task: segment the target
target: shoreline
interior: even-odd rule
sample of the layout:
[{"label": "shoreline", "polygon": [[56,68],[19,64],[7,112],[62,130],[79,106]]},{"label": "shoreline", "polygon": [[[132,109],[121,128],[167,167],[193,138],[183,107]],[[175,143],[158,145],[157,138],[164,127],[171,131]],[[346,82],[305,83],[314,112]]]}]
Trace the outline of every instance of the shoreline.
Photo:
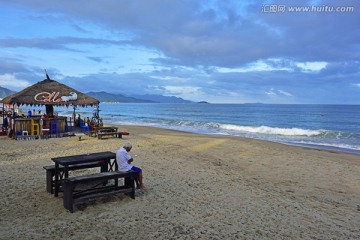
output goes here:
[{"label": "shoreline", "polygon": [[119,128],[123,126],[126,127],[138,127],[153,128],[161,130],[165,130],[191,134],[200,135],[219,137],[227,137],[245,139],[250,139],[267,142],[275,143],[284,145],[288,146],[292,146],[305,148],[333,152],[338,153],[342,153],[356,155],[360,156],[360,151],[358,150],[348,149],[339,147],[322,145],[316,144],[306,144],[296,143],[280,142],[274,141],[258,138],[253,138],[240,136],[230,135],[215,134],[199,133],[188,131],[174,129],[158,127],[157,126],[135,125],[124,125],[113,123],[114,124],[109,123],[105,123],[104,125],[108,126],[115,125],[113,126],[118,126]]},{"label": "shoreline", "polygon": [[[51,237],[55,239],[115,239],[120,236],[125,239],[342,239],[360,239],[360,231],[357,226],[360,220],[360,158],[356,155],[286,145],[267,141],[229,136],[212,136],[151,127],[131,126],[116,124],[120,131],[131,133],[121,138],[107,138],[102,140],[92,137],[85,137],[81,142],[75,137],[52,138],[47,140],[17,141],[0,136],[0,150],[2,154],[0,161],[1,188],[0,197],[0,239],[47,239]],[[130,153],[134,156],[134,165],[143,168],[146,192],[137,191],[135,200],[121,194],[104,199],[95,200],[80,206],[81,210],[74,213],[68,212],[63,206],[62,194],[57,198],[46,192],[45,171],[42,167],[53,164],[50,158],[55,157],[105,151],[114,151],[127,142],[131,142],[134,147]],[[70,174],[88,174],[99,169],[78,170]]]}]

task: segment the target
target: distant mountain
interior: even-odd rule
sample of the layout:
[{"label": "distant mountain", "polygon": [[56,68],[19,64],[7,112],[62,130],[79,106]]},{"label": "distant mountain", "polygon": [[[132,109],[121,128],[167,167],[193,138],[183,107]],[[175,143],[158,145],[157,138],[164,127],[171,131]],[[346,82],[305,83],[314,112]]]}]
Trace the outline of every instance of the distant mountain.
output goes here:
[{"label": "distant mountain", "polygon": [[103,92],[91,92],[85,93],[88,95],[97,99],[101,102],[115,102],[130,103],[128,102],[137,103],[141,103],[152,102],[150,101],[141,99],[137,99],[133,97],[129,97],[119,94],[113,94],[105,92],[101,91]]},{"label": "distant mountain", "polygon": [[13,94],[17,92],[13,91],[12,91],[6,88],[0,87],[0,98],[4,98]]},{"label": "distant mountain", "polygon": [[132,97],[139,99],[149,100],[150,101],[160,103],[194,103],[191,101],[182,99],[182,98],[171,96],[153,95],[132,95]]},{"label": "distant mountain", "polygon": [[[91,92],[85,93],[88,95],[97,99],[101,102],[111,102],[134,103],[192,103],[194,102],[188,100],[184,100],[184,99],[172,96],[150,95],[137,95],[127,96],[120,94],[116,94],[108,93],[103,91],[101,92]],[[17,92],[1,87],[0,88],[0,98],[4,98]]]},{"label": "distant mountain", "polygon": [[97,99],[101,102],[112,102],[133,103],[192,103],[192,101],[184,100],[184,99],[172,96],[168,97],[169,96],[153,95],[137,95],[127,96],[120,94],[113,94],[105,92],[88,92],[86,94]]}]

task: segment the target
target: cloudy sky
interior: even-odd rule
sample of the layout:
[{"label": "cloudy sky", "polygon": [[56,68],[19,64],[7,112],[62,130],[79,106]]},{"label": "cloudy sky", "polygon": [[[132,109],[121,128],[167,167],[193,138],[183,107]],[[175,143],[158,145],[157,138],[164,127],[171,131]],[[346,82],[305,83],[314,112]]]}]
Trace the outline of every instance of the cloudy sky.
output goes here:
[{"label": "cloudy sky", "polygon": [[151,94],[175,96],[194,101],[208,101],[214,103],[246,103],[251,102],[274,103],[319,103],[360,104],[360,0],[307,1],[303,0],[279,1],[255,0],[251,1],[225,0],[63,0],[0,0],[0,86],[17,91],[44,79],[46,68],[51,78],[83,92],[94,91],[103,91],[128,95],[135,94]]}]

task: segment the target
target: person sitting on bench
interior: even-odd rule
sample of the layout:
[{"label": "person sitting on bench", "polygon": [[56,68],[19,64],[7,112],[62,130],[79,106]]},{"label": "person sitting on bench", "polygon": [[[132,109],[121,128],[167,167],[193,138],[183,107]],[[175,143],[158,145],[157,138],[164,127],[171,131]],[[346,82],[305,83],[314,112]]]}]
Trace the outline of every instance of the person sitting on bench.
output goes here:
[{"label": "person sitting on bench", "polygon": [[129,153],[130,152],[132,148],[132,144],[130,143],[126,143],[123,147],[119,148],[116,153],[116,159],[118,166],[118,170],[121,171],[127,171],[131,170],[135,172],[136,172],[136,177],[135,181],[138,189],[140,189],[144,190],[146,188],[143,184],[142,169],[139,168],[132,165],[131,162],[133,162],[133,159]]}]

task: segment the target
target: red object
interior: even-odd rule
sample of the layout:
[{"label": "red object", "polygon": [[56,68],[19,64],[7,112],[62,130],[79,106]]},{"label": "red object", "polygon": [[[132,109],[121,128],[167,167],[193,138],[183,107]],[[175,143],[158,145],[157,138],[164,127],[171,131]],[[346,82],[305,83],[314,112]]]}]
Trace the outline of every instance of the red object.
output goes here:
[{"label": "red object", "polygon": [[122,135],[129,135],[129,133],[127,132],[122,132]]}]

